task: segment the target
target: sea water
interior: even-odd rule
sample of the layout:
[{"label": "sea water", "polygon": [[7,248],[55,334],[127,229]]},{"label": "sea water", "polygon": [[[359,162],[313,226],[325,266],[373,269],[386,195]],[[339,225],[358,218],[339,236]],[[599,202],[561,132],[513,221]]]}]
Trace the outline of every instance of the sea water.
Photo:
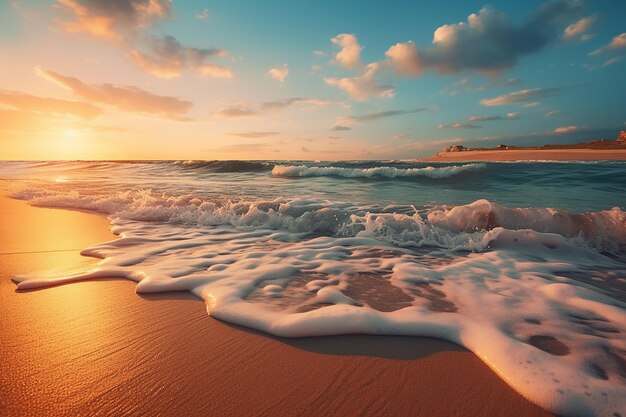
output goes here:
[{"label": "sea water", "polygon": [[298,161],[126,161],[122,162],[0,162],[0,178],[8,180],[10,195],[39,206],[92,210],[107,215],[118,238],[83,250],[82,254],[102,259],[95,269],[59,275],[35,273],[14,278],[19,289],[30,289],[94,278],[121,277],[136,281],[138,293],[188,291],[202,298],[213,317],[283,337],[294,337],[356,333],[430,336],[448,340],[470,349],[516,390],[534,402],[560,415],[626,417],[626,162],[431,163],[398,161],[314,162]]}]

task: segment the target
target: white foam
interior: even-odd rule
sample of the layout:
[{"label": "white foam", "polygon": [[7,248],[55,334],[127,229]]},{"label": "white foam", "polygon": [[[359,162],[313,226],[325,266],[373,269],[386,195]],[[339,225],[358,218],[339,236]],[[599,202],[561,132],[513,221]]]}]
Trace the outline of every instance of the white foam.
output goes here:
[{"label": "white foam", "polygon": [[[626,279],[626,267],[618,260],[626,247],[626,214],[618,208],[593,213],[575,214],[544,208],[508,208],[482,199],[463,206],[420,207],[390,206],[385,208],[300,199],[245,200],[201,198],[193,194],[175,195],[148,190],[116,192],[95,188],[80,192],[69,188],[42,185],[18,191],[15,195],[36,205],[96,210],[112,217],[112,229],[121,238],[85,249],[82,254],[103,258],[96,269],[63,276],[42,274],[16,277],[19,289],[31,289],[88,279],[123,277],[137,282],[137,293],[188,291],[204,299],[210,314],[223,320],[286,337],[356,333],[436,336],[457,343],[473,351],[519,392],[536,403],[562,415],[612,415],[626,405],[626,378],[616,358],[626,352],[626,305],[611,296],[610,288],[618,288]],[[536,347],[542,343],[552,354]],[[575,280],[576,273],[590,279]],[[611,259],[600,252],[611,251]]]},{"label": "white foam", "polygon": [[419,168],[408,168],[404,169],[384,166],[369,168],[350,168],[330,166],[324,167],[301,165],[275,165],[272,171],[272,176],[283,177],[303,177],[326,176],[333,176],[351,178],[390,178],[411,177],[448,178],[469,171],[475,171],[485,168],[485,164],[481,163],[454,166],[436,167],[430,166]]},{"label": "white foam", "polygon": [[[354,237],[319,236],[311,237],[265,229],[243,230],[226,225],[189,230],[169,224],[116,220],[113,225],[122,238],[89,248],[82,253],[104,258],[96,269],[67,277],[17,277],[18,289],[29,289],[86,279],[122,276],[137,282],[137,293],[189,291],[203,298],[211,315],[229,322],[258,329],[281,337],[294,337],[356,333],[418,335],[438,337],[461,344],[475,353],[524,396],[556,413],[564,415],[608,415],[622,408],[626,400],[626,380],[612,356],[626,350],[626,305],[591,287],[565,277],[567,271],[615,267],[615,261],[580,246],[561,236],[528,230],[513,231],[499,227],[475,237],[474,248],[477,252],[465,255],[447,250],[448,262],[421,262],[420,253],[398,248],[362,233]],[[392,286],[410,300],[389,311],[375,309],[377,289],[375,285]],[[569,354],[557,357],[528,343],[535,336],[553,338],[566,346]],[[361,273],[378,282],[368,291],[350,290],[364,283]],[[455,307],[443,312],[432,307],[439,300]]]}]

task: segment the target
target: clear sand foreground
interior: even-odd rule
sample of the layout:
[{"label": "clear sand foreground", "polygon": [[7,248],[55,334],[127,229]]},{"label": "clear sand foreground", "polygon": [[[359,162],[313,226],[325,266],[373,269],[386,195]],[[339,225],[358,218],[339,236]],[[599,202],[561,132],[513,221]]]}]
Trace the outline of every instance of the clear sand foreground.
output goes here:
[{"label": "clear sand foreground", "polygon": [[31,292],[16,292],[10,276],[36,270],[91,265],[97,261],[79,257],[77,249],[112,238],[105,217],[78,212],[30,207],[25,203],[0,197],[0,416],[156,415],[167,416],[367,416],[546,416],[551,415],[519,396],[473,354],[452,344],[429,338],[352,336],[293,339],[279,339],[221,322],[208,316],[203,302],[187,294],[137,296],[132,282],[117,280],[83,282]]},{"label": "clear sand foreground", "polygon": [[431,157],[423,159],[423,161],[432,162],[461,161],[537,161],[543,160],[566,161],[580,161],[609,160],[626,161],[626,149],[603,150],[587,149],[550,149],[546,150],[538,149],[536,150],[498,150],[451,152],[441,152]]}]

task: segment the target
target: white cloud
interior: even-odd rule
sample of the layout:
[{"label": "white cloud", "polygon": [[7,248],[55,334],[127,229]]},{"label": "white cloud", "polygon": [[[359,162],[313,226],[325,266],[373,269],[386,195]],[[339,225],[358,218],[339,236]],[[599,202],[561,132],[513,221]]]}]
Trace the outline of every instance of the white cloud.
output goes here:
[{"label": "white cloud", "polygon": [[480,104],[487,107],[505,105],[523,102],[528,102],[523,107],[533,107],[539,104],[535,99],[544,98],[557,92],[558,88],[536,88],[534,89],[529,89],[519,90],[508,94],[481,100]]},{"label": "white cloud", "polygon": [[614,52],[619,51],[626,49],[626,32],[618,35],[613,38],[607,45],[592,52],[590,55],[598,55],[610,52]]},{"label": "white cloud", "polygon": [[63,21],[63,28],[68,32],[78,32],[87,33],[95,37],[111,40],[120,43],[126,42],[126,38],[134,36],[137,32],[153,23],[171,17],[171,2],[167,0],[117,0],[113,1],[91,0],[57,0],[57,3],[63,6],[63,10],[73,15],[74,21]]},{"label": "white cloud", "polygon": [[292,97],[291,98],[269,101],[258,103],[240,102],[236,102],[224,107],[216,112],[215,116],[223,118],[236,119],[250,117],[258,117],[264,114],[272,113],[276,113],[292,106],[299,105],[305,108],[318,108],[334,102],[331,100],[327,100],[314,98]]},{"label": "white cloud", "polygon": [[279,67],[271,68],[268,72],[269,75],[276,80],[280,82],[282,82],[285,80],[289,73],[289,69],[286,63],[283,67]]},{"label": "white cloud", "polygon": [[347,34],[340,34],[330,40],[335,44],[338,45],[341,49],[335,56],[336,61],[342,66],[346,68],[353,68],[361,66],[360,55],[362,49],[355,35],[351,34]]},{"label": "white cloud", "polygon": [[217,48],[206,49],[187,47],[181,44],[175,37],[167,35],[161,38],[147,37],[145,42],[151,52],[147,53],[140,52],[138,49],[133,49],[128,55],[129,60],[146,72],[161,78],[168,79],[180,76],[183,71],[187,69],[195,70],[201,74],[217,78],[230,78],[233,76],[232,72],[229,68],[209,62],[208,59],[215,57],[221,57],[227,55],[224,50]]},{"label": "white cloud", "polygon": [[588,16],[577,21],[567,26],[563,33],[563,39],[568,40],[572,40],[577,38],[583,41],[591,40],[590,35],[586,34],[589,31],[596,19],[596,16]]},{"label": "white cloud", "polygon": [[389,48],[386,53],[391,63],[398,73],[410,76],[419,76],[427,69],[434,69],[441,73],[459,72],[465,70],[476,70],[490,75],[499,73],[514,66],[520,57],[538,52],[560,36],[564,27],[581,18],[582,6],[578,0],[555,0],[542,5],[524,22],[519,25],[514,24],[502,13],[497,12],[488,7],[483,8],[476,14],[469,15],[466,22],[444,25],[435,30],[431,48],[418,49],[414,42],[399,43]]},{"label": "white cloud", "polygon": [[520,117],[518,112],[510,112],[503,116],[498,115],[490,116],[472,116],[467,119],[467,122],[473,123],[476,122],[495,121],[504,120],[516,120]]},{"label": "white cloud", "polygon": [[389,98],[394,96],[394,88],[386,85],[379,85],[376,81],[374,77],[380,66],[378,62],[367,65],[362,75],[356,77],[336,78],[325,78],[324,80],[328,85],[336,87],[343,90],[351,97],[359,101],[364,101],[368,99],[372,96]]},{"label": "white cloud", "polygon": [[405,43],[398,43],[389,48],[385,53],[388,58],[390,58],[396,72],[402,75],[418,76],[422,74],[423,68],[420,62],[417,49],[414,42],[410,41]]},{"label": "white cloud", "polygon": [[62,75],[41,67],[35,67],[38,75],[69,90],[75,95],[88,101],[105,104],[123,111],[133,112],[153,115],[179,121],[186,121],[191,120],[185,115],[194,104],[174,97],[157,95],[137,87],[131,86],[116,86],[111,84],[89,85],[76,78]]},{"label": "white cloud", "polygon": [[468,123],[456,123],[452,124],[441,124],[437,125],[438,129],[473,129],[480,128],[480,126]]},{"label": "white cloud", "polygon": [[[178,77],[184,70],[193,70],[203,75],[219,78],[229,78],[233,75],[231,70],[224,66],[209,62],[210,58],[225,56],[226,52],[219,48],[196,48],[183,45],[174,37],[169,35],[161,36],[144,35],[149,32],[151,26],[172,16],[172,0],[57,0],[59,13],[62,14],[61,25],[65,31],[73,33],[84,33],[111,42],[125,51],[128,60],[147,73],[166,79]],[[208,9],[196,16],[201,19],[208,17]]]},{"label": "white cloud", "polygon": [[581,128],[577,126],[571,125],[569,126],[565,126],[556,128],[551,132],[554,134],[564,134],[573,133],[578,131],[582,129]]},{"label": "white cloud", "polygon": [[[361,115],[356,115],[340,117],[336,120],[336,126],[349,126],[358,123],[369,122],[385,118],[393,117],[412,114],[420,113],[428,110],[432,110],[437,107],[423,107],[407,110],[391,110],[369,113]],[[340,130],[346,130],[344,129],[337,129]]]}]

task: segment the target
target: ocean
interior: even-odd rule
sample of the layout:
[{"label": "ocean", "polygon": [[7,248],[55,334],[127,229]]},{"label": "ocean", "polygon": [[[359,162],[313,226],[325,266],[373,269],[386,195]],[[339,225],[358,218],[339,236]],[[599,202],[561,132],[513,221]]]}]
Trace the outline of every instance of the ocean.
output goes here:
[{"label": "ocean", "polygon": [[0,179],[5,181],[10,195],[33,205],[95,211],[107,216],[118,239],[83,249],[82,254],[102,259],[92,271],[38,272],[13,278],[19,289],[32,289],[89,279],[119,277],[137,281],[137,293],[187,291],[205,300],[210,316],[284,338],[358,333],[429,336],[448,340],[471,350],[523,396],[557,414],[626,416],[626,174],[625,162],[428,163],[405,161],[137,161],[99,162],[0,162]]}]

